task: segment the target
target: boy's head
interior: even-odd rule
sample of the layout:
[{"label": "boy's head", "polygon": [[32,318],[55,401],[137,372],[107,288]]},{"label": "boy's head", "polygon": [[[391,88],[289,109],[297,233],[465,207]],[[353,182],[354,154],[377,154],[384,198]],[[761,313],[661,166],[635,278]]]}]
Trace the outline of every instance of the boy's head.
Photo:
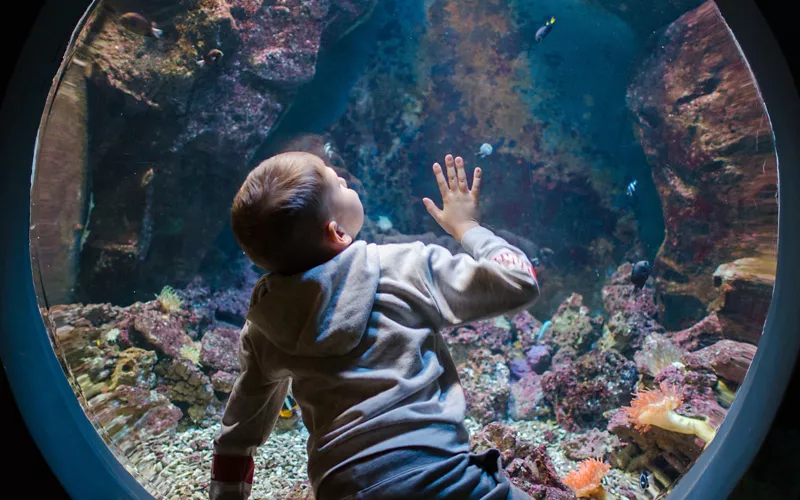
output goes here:
[{"label": "boy's head", "polygon": [[307,270],[332,258],[346,248],[362,228],[364,217],[363,207],[358,196],[334,170],[313,154],[300,152],[288,152],[271,157],[251,171],[235,197],[231,211],[231,221],[234,234],[242,249],[255,264],[271,272],[291,274]]}]

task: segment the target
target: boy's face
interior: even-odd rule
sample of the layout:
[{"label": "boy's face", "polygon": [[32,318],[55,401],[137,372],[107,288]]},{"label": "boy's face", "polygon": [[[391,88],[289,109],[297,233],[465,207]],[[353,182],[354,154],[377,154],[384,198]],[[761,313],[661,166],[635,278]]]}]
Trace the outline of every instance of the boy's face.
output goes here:
[{"label": "boy's face", "polygon": [[333,220],[337,223],[339,227],[353,239],[360,231],[363,225],[364,219],[364,212],[362,204],[358,195],[354,190],[347,187],[346,181],[337,174],[333,168],[325,165],[320,161],[320,166],[323,170],[323,174],[329,187],[329,201]]}]

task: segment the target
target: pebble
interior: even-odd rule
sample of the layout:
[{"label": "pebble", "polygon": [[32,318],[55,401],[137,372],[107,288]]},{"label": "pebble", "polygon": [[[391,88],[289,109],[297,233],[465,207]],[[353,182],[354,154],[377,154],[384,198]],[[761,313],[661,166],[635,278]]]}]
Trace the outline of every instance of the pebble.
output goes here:
[{"label": "pebble", "polygon": [[[152,474],[142,475],[151,477],[144,486],[156,496],[161,498],[190,499],[207,498],[211,466],[213,437],[219,432],[218,424],[205,428],[194,428],[151,439],[136,451],[140,462],[132,462],[140,471],[153,470]],[[272,434],[266,444],[261,446],[254,458],[256,465],[256,476],[250,497],[255,500],[284,500],[289,492],[297,483],[307,479],[307,458],[306,451],[307,431],[302,428],[296,431]],[[507,425],[517,430],[519,438],[539,444],[546,444],[548,453],[558,474],[563,476],[577,467],[577,463],[567,458],[561,448],[561,443],[572,438],[573,434],[550,422],[544,421],[506,421]],[[625,486],[634,489],[638,487],[638,475],[611,468],[608,475],[607,491],[613,494]],[[468,418],[464,423],[471,435],[480,430],[483,426]],[[190,464],[186,459],[187,454],[198,453],[201,457],[199,461]],[[553,432],[557,438],[552,442],[547,442],[543,437],[546,430]],[[189,443],[204,443],[197,451]]]}]

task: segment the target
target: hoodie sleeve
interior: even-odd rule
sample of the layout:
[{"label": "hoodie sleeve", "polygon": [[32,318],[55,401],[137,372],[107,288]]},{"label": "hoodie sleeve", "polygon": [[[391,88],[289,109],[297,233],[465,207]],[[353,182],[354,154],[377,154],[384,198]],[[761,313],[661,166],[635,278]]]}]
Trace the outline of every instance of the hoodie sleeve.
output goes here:
[{"label": "hoodie sleeve", "polygon": [[225,409],[220,432],[215,439],[210,488],[210,500],[243,500],[249,498],[254,474],[254,465],[253,456],[257,448],[267,440],[276,422],[289,389],[290,379],[281,379],[270,376],[259,363],[259,341],[248,334],[249,329],[246,325],[241,335],[239,349],[240,373],[234,385]]},{"label": "hoodie sleeve", "polygon": [[423,279],[428,293],[438,312],[439,320],[437,327],[453,326],[520,310],[530,306],[539,297],[539,285],[532,265],[523,252],[484,227],[476,227],[464,234],[461,243],[469,255],[461,254],[454,255],[440,245],[425,245],[423,252]]}]

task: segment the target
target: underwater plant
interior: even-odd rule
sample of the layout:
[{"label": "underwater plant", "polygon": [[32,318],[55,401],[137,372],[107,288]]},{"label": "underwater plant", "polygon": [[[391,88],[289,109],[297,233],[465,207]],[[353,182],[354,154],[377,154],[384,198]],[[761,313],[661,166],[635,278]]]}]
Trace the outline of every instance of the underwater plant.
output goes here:
[{"label": "underwater plant", "polygon": [[578,498],[591,498],[599,500],[604,500],[606,496],[602,485],[602,481],[611,466],[595,458],[591,458],[579,462],[578,469],[570,472],[562,481],[573,490]]},{"label": "underwater plant", "polygon": [[175,292],[173,288],[169,286],[165,286],[158,295],[155,296],[162,310],[167,313],[175,312],[179,310],[184,300]]},{"label": "underwater plant", "polygon": [[626,413],[629,420],[637,431],[645,433],[653,426],[666,430],[683,434],[692,434],[703,440],[706,448],[714,437],[716,431],[710,426],[707,419],[697,419],[684,416],[674,412],[682,403],[683,399],[676,389],[663,381],[658,389],[647,389],[637,392],[631,406],[622,408]]},{"label": "underwater plant", "polygon": [[180,356],[192,362],[195,366],[200,366],[200,352],[199,341],[198,343],[184,344],[180,349]]}]

